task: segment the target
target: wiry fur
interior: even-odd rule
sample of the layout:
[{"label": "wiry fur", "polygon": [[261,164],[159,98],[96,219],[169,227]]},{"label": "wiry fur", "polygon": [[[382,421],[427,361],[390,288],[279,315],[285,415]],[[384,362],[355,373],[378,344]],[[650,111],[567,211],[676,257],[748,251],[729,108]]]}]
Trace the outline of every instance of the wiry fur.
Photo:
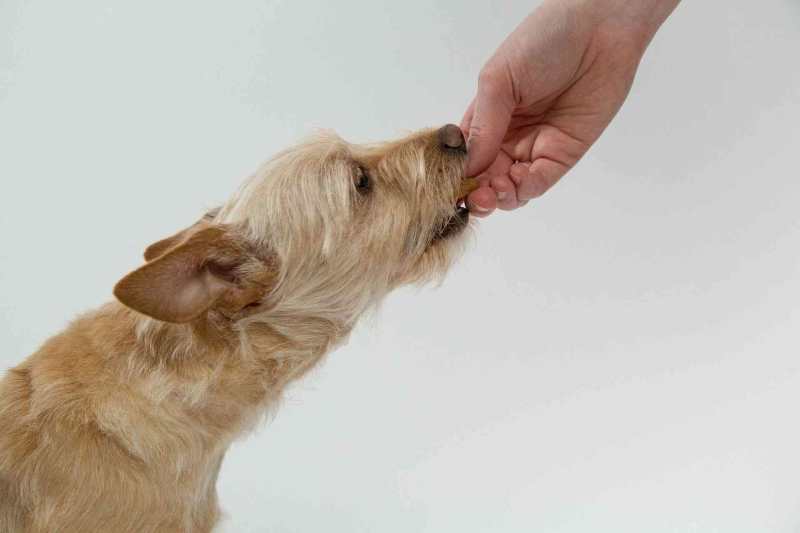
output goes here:
[{"label": "wiry fur", "polygon": [[[215,483],[225,451],[233,439],[245,432],[275,403],[285,386],[311,368],[322,356],[344,340],[361,314],[399,284],[424,281],[443,274],[455,253],[456,239],[436,239],[436,235],[452,216],[463,174],[464,152],[443,147],[436,131],[424,131],[396,142],[370,146],[354,146],[326,133],[273,157],[227,203],[191,227],[148,248],[144,266],[121,281],[115,292],[125,304],[166,320],[157,320],[115,301],[82,316],[3,378],[0,390],[0,532],[210,532],[218,517]],[[362,192],[355,187],[363,168],[372,178],[372,191]]]}]

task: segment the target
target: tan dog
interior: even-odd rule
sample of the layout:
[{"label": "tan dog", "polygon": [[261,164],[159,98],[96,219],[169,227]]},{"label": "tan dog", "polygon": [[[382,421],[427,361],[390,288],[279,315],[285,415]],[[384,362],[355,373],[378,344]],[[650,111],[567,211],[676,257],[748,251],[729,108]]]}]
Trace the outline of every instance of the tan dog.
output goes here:
[{"label": "tan dog", "polygon": [[353,146],[332,135],[324,135],[281,153],[263,166],[228,202],[187,229],[146,249],[145,264],[115,285],[118,301],[83,315],[0,381],[0,532],[83,533],[209,532],[219,518],[215,484],[223,457],[232,440],[253,426],[289,382],[299,377],[345,339],[359,316],[398,285],[443,275],[455,254],[459,233],[468,223],[468,212],[460,201],[475,184],[463,178],[467,150],[459,128],[449,125],[439,130],[421,132],[396,142],[372,146]]}]

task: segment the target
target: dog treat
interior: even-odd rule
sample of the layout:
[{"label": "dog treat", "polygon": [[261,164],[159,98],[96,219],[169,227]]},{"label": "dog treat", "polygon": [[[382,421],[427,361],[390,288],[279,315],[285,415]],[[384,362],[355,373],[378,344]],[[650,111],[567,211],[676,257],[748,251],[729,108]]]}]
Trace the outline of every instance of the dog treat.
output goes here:
[{"label": "dog treat", "polygon": [[459,199],[467,197],[470,193],[479,188],[479,182],[477,178],[464,178],[461,183],[461,189]]}]

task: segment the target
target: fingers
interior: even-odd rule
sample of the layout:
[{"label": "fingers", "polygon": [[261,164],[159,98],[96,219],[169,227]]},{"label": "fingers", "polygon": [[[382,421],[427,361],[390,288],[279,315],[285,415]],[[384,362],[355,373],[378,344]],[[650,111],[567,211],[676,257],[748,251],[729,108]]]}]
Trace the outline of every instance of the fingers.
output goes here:
[{"label": "fingers", "polygon": [[539,158],[531,163],[516,163],[510,168],[509,176],[516,186],[517,201],[522,205],[531,199],[539,197],[548,190],[569,170],[568,166],[553,160],[545,158]]},{"label": "fingers", "polygon": [[491,188],[482,184],[480,188],[472,192],[467,198],[467,206],[470,210],[471,214],[478,217],[484,217],[489,215],[496,209],[497,205],[496,192]]},{"label": "fingers", "polygon": [[481,178],[481,187],[469,195],[467,199],[467,204],[472,214],[478,217],[486,217],[496,209],[511,210],[524,206],[530,200],[539,197],[548,190],[569,170],[568,166],[553,160],[545,158],[540,158],[531,163],[525,162],[512,164],[505,175],[495,175],[490,178],[485,176]]},{"label": "fingers", "polygon": [[485,70],[481,74],[479,79],[477,96],[468,109],[462,122],[462,129],[466,129],[468,133],[468,154],[467,176],[476,176],[488,168],[494,161],[499,153],[500,147],[509,125],[514,104],[512,87],[508,80],[490,70]]},{"label": "fingers", "polygon": [[490,179],[491,188],[495,191],[498,208],[504,210],[511,210],[518,207],[518,203],[516,186],[508,176],[496,176]]},{"label": "fingers", "polygon": [[546,158],[540,158],[532,163],[515,163],[510,169],[508,176],[493,176],[488,182],[484,179],[480,188],[472,192],[467,199],[467,204],[472,214],[478,217],[485,217],[492,213],[495,209],[512,210],[525,205],[529,200],[537,198],[549,190],[569,169],[566,165]]}]

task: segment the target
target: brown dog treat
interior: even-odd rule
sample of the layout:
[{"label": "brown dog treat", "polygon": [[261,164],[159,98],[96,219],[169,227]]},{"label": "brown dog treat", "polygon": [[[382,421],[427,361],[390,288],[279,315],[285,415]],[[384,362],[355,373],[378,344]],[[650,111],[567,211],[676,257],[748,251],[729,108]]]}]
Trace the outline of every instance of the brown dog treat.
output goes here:
[{"label": "brown dog treat", "polygon": [[479,188],[480,184],[477,178],[465,178],[461,181],[461,185],[459,199],[465,198],[472,192]]}]

